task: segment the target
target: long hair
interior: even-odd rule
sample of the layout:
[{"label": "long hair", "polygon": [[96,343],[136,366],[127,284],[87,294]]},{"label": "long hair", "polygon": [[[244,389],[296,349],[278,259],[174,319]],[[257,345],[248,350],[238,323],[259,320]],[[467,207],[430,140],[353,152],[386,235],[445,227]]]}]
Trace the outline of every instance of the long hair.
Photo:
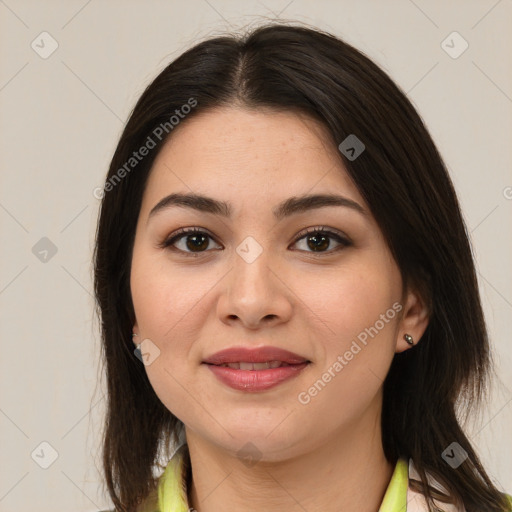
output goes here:
[{"label": "long hair", "polygon": [[[431,319],[419,345],[395,356],[383,386],[382,441],[386,458],[394,464],[399,457],[412,458],[422,480],[415,484],[425,494],[430,510],[434,510],[433,497],[440,498],[428,485],[427,473],[439,479],[457,502],[463,499],[467,512],[507,510],[505,498],[491,481],[460,424],[459,413],[479,404],[485,395],[492,361],[468,235],[454,188],[441,157],[419,114],[399,87],[363,53],[331,34],[307,27],[272,22],[242,35],[219,35],[197,44],[168,65],[143,92],[128,120],[110,164],[102,198],[94,256],[94,282],[98,313],[101,319],[102,353],[107,383],[107,410],[103,435],[103,469],[110,496],[119,511],[132,512],[158,485],[155,472],[159,455],[169,456],[169,449],[183,425],[158,399],[138,358],[134,355],[131,333],[135,319],[129,283],[134,236],[144,188],[155,157],[176,126],[209,109],[235,105],[245,108],[266,108],[304,113],[323,123],[336,147],[351,134],[364,142],[365,150],[356,160],[339,155],[385,237],[406,285],[414,286],[429,306]],[[454,470],[441,455],[455,441],[469,456]],[[142,159],[133,156],[142,146],[152,147]]]}]

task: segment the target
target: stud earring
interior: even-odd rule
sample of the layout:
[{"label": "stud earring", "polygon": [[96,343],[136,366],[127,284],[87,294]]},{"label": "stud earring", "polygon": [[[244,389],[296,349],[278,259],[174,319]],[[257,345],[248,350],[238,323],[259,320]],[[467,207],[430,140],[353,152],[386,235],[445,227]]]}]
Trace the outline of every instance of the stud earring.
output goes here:
[{"label": "stud earring", "polygon": [[135,339],[138,335],[136,333],[132,333],[132,340],[134,343],[136,347],[134,350],[134,354],[142,361],[141,347],[141,344],[137,344]]},{"label": "stud earring", "polygon": [[410,345],[414,345],[414,341],[412,336],[406,333],[403,337],[406,342]]}]

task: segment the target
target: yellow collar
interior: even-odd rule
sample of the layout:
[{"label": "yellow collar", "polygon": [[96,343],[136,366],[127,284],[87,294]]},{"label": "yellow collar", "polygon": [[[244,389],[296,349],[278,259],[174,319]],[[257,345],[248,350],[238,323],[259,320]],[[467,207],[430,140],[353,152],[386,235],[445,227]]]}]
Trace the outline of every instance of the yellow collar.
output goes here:
[{"label": "yellow collar", "polygon": [[[184,444],[178,449],[169,462],[164,472],[160,478],[158,489],[158,510],[161,512],[189,512],[190,508],[188,502],[186,484],[184,476],[183,465],[184,456],[187,446]],[[378,512],[405,512],[407,503],[408,477],[408,464],[405,459],[399,459],[396,465],[391,479]]]}]

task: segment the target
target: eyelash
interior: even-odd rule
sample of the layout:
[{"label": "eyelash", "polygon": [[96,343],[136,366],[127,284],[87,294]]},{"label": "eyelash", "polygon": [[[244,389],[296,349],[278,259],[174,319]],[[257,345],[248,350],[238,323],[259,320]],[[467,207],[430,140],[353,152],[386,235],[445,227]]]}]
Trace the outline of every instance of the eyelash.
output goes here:
[{"label": "eyelash", "polygon": [[[332,250],[316,252],[314,251],[299,251],[302,252],[307,252],[316,256],[328,255],[338,251],[344,248],[352,245],[352,242],[345,236],[340,233],[330,230],[324,226],[309,228],[305,231],[300,233],[292,244],[296,244],[297,242],[311,234],[322,234],[334,239],[341,245]],[[186,235],[195,234],[202,234],[206,235],[217,243],[213,236],[211,235],[205,230],[201,228],[194,227],[192,228],[181,228],[163,241],[157,245],[162,249],[168,249],[179,252],[187,256],[197,257],[206,252],[210,252],[208,250],[195,252],[185,251],[171,246]]]}]

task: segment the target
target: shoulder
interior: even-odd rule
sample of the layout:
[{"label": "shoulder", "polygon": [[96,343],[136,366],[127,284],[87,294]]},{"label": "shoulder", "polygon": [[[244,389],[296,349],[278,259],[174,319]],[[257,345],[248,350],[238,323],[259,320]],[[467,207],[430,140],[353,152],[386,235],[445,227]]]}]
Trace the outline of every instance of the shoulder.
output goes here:
[{"label": "shoulder", "polygon": [[[407,512],[428,512],[428,507],[425,498],[423,494],[414,490],[409,487],[407,493]],[[433,500],[435,505],[441,512],[467,512],[464,505],[458,507],[453,504]],[[427,474],[427,478],[431,486],[445,494],[449,494],[446,488],[431,475]],[[409,478],[419,479],[419,475],[416,470],[412,458],[409,461]],[[512,496],[508,494],[503,495],[508,499],[510,506],[509,510],[512,512]]]},{"label": "shoulder", "polygon": [[[407,512],[428,512],[429,509],[425,498],[423,494],[409,487],[407,493]],[[458,507],[453,504],[433,500],[435,505],[441,512],[467,512],[464,506]],[[449,493],[447,489],[431,475],[427,474],[427,479],[430,485],[444,494],[448,495]],[[420,478],[419,474],[417,471],[411,458],[409,461],[409,479],[419,480]]]},{"label": "shoulder", "polygon": [[[151,492],[148,496],[144,501],[144,502],[137,507],[136,512],[160,512],[158,504],[158,494],[157,489],[155,491]],[[119,512],[114,509],[110,509],[108,510],[102,510],[97,512]]]},{"label": "shoulder", "polygon": [[158,488],[149,494],[145,501],[141,504],[137,508],[136,512],[160,512],[158,502]]},{"label": "shoulder", "polygon": [[[409,488],[407,495],[407,512],[428,512],[429,510],[426,500],[423,494],[415,491]],[[434,500],[434,503],[438,510],[444,512],[467,512],[465,507],[457,507],[453,504],[441,502]]]}]

